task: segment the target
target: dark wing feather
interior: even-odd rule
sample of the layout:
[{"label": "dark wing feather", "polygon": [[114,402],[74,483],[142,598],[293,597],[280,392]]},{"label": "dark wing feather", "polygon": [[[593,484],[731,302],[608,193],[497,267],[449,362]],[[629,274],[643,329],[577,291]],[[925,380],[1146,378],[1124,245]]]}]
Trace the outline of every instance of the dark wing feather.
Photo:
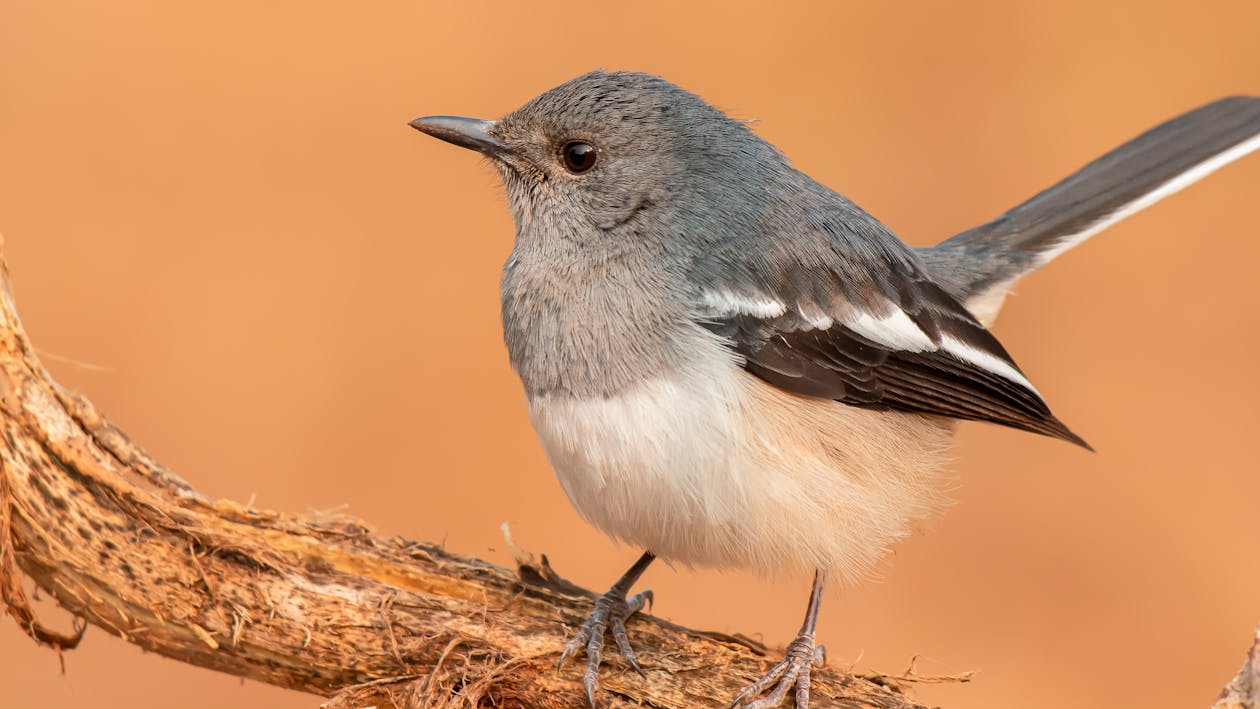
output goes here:
[{"label": "dark wing feather", "polygon": [[1087,445],[1052,414],[1048,407],[999,342],[960,303],[929,276],[922,260],[884,225],[844,197],[792,170],[758,176],[771,184],[751,199],[701,201],[688,215],[691,235],[715,234],[688,265],[685,282],[696,289],[696,319],[726,339],[752,373],[775,386],[804,395],[832,399],[851,405],[993,422]]},{"label": "dark wing feather", "polygon": [[[709,312],[705,324],[730,340],[732,347],[743,357],[746,369],[770,384],[798,394],[831,399],[854,406],[905,411],[996,423],[1069,441],[1088,448],[1088,444],[1056,418],[1036,390],[1032,388],[1001,344],[960,304],[910,265],[886,272],[879,291],[848,300],[834,290],[819,298],[819,283],[781,284],[778,293],[759,293],[757,303],[781,303],[781,312],[738,312],[738,301],[728,298],[725,311]],[[906,346],[905,329],[916,330],[920,346]],[[889,328],[886,333],[877,326],[882,322]]]}]

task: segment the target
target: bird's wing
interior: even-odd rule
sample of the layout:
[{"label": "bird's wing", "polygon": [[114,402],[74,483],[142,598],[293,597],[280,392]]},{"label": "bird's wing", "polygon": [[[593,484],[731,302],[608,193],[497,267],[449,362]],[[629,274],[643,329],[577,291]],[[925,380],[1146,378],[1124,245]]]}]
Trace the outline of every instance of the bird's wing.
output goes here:
[{"label": "bird's wing", "polygon": [[701,323],[728,340],[732,348],[742,356],[747,370],[770,384],[798,394],[831,399],[854,406],[889,409],[992,422],[1058,438],[1089,448],[1087,444],[1058,420],[997,339],[956,300],[929,278],[922,265],[906,250],[876,248],[842,262],[824,258],[805,262],[781,252],[776,258],[725,254],[722,267],[705,269],[710,274],[725,273],[731,276],[702,278],[697,305]]}]

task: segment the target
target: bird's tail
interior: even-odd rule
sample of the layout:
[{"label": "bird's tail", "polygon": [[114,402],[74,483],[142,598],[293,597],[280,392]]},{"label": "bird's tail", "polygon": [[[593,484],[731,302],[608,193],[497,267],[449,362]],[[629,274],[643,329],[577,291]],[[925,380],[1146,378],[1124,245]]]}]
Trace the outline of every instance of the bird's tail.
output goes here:
[{"label": "bird's tail", "polygon": [[1116,222],[1193,183],[1221,167],[1260,148],[1260,97],[1237,96],[1224,98],[1188,112],[1155,127],[1106,154],[994,220],[961,233],[933,247],[918,251],[935,278],[984,322],[994,319],[1006,293],[1016,280]]}]

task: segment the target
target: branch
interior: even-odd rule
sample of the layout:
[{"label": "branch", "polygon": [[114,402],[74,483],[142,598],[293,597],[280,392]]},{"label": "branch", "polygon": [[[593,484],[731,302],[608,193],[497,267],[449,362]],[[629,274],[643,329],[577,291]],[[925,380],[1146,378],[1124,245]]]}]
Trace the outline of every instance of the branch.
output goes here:
[{"label": "branch", "polygon": [[1237,674],[1225,687],[1211,709],[1260,709],[1260,625],[1254,631],[1252,644],[1242,667]]},{"label": "branch", "polygon": [[[593,595],[560,579],[547,565],[526,560],[516,572],[445,552],[434,545],[378,535],[355,519],[304,517],[252,509],[227,500],[210,500],[151,458],[82,397],[57,385],[43,368],[17,318],[4,259],[0,258],[0,601],[31,638],[60,652],[75,647],[88,623],[155,653],[206,668],[328,697],[325,707],[479,705],[541,707],[585,707],[579,664],[556,672],[559,649],[590,609]],[[770,667],[763,648],[746,639],[696,631],[645,616],[628,624],[647,677],[614,665],[603,668],[601,706],[719,707]],[[813,674],[814,705],[917,709],[901,690],[906,681],[934,680],[910,673],[903,677],[859,676],[826,668]],[[59,633],[41,625],[22,587],[21,571],[78,618],[74,633]]]}]

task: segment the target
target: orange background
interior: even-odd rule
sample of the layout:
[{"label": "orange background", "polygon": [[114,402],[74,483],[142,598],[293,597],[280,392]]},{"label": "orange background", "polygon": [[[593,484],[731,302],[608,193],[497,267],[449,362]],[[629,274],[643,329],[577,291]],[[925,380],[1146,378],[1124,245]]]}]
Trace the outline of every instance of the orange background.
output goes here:
[{"label": "orange background", "polygon": [[[806,171],[854,198],[914,244],[928,244],[995,215],[1144,128],[1225,93],[1260,93],[1260,3],[814,3],[810,6],[630,4],[303,2],[80,2],[0,4],[0,223],[24,321],[55,377],[89,396],[162,461],[211,494],[292,511],[343,507],[380,528],[508,564],[497,524],[508,519],[523,546],[548,553],[561,574],[603,589],[636,557],[579,521],[546,468],[499,338],[497,281],[512,227],[493,172],[469,154],[416,134],[404,122],[423,113],[498,116],[554,84],[596,66],[656,71],[747,120]],[[899,549],[878,580],[828,596],[819,632],[835,663],[898,672],[917,654],[921,672],[980,671],[971,685],[921,688],[919,698],[950,707],[1205,707],[1238,666],[1260,612],[1260,567],[1255,560],[1260,473],[1255,458],[1260,349],[1260,156],[1254,156],[1120,225],[1024,283],[996,330],[1060,415],[1100,450],[1096,456],[1046,438],[966,424],[958,444],[959,505]],[[0,703],[7,707],[313,707],[314,698],[179,665],[92,629],[61,675],[55,654],[35,647],[7,619],[0,623]],[[779,645],[797,629],[807,581],[763,582],[740,574],[694,573],[661,565],[648,572],[660,615],[688,625],[753,633]]]}]

